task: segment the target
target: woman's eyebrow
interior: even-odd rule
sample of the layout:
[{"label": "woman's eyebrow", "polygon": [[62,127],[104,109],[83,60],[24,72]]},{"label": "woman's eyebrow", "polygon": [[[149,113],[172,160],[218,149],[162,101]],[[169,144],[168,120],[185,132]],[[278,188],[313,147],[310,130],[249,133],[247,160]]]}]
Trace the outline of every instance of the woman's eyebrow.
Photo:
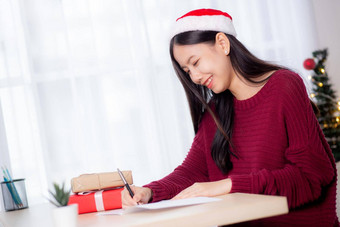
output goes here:
[{"label": "woman's eyebrow", "polygon": [[190,60],[196,55],[192,55],[192,57],[191,55],[187,61],[187,64],[189,64]]}]

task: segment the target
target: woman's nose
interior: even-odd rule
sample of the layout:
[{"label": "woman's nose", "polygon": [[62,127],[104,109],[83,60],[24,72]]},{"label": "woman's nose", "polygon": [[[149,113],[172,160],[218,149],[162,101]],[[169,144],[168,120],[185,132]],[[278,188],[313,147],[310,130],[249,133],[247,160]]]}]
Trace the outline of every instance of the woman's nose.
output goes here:
[{"label": "woman's nose", "polygon": [[192,81],[196,84],[201,84],[202,80],[202,74],[199,72],[197,72],[199,71],[194,69],[190,71],[191,73],[191,77]]}]

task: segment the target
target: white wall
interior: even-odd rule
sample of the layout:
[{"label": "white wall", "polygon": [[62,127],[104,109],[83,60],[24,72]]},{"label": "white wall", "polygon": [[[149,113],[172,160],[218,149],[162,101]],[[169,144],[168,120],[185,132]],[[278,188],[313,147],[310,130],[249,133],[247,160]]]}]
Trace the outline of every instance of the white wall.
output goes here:
[{"label": "white wall", "polygon": [[340,0],[312,0],[314,8],[315,17],[315,21],[318,35],[319,48],[328,48],[329,55],[327,61],[326,69],[330,78],[332,83],[334,84],[334,88],[337,92],[337,97],[340,99],[340,42],[340,24],[339,26],[340,18]]}]

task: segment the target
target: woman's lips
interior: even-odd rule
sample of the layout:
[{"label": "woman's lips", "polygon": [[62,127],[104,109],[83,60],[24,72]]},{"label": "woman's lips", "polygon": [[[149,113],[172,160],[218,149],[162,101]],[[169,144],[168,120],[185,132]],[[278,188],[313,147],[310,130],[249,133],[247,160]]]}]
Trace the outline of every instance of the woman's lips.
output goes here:
[{"label": "woman's lips", "polygon": [[210,89],[211,89],[212,85],[212,80],[213,82],[212,76],[208,78],[204,84],[204,85]]}]

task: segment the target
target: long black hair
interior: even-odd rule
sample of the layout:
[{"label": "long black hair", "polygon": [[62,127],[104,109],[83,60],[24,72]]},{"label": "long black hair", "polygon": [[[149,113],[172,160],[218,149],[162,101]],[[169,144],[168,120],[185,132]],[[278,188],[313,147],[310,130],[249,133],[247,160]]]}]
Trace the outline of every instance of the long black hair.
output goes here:
[{"label": "long black hair", "polygon": [[[205,111],[209,112],[215,121],[217,128],[211,147],[211,155],[218,168],[225,174],[232,169],[231,155],[238,157],[235,153],[231,151],[232,144],[231,140],[233,123],[233,96],[229,90],[216,94],[204,86],[198,85],[193,83],[187,73],[183,70],[175,59],[173,53],[173,49],[174,45],[189,45],[201,43],[214,44],[216,39],[217,31],[189,31],[177,35],[172,38],[170,42],[170,54],[174,69],[178,77],[184,88],[189,105],[194,130],[196,134],[203,115]],[[229,54],[232,66],[238,75],[242,76],[247,80],[253,83],[264,83],[269,78],[259,81],[252,80],[272,71],[284,68],[277,65],[271,64],[260,59],[255,56],[240,42],[234,36],[226,34],[230,43],[230,52]],[[213,112],[211,105],[216,109]]]}]

